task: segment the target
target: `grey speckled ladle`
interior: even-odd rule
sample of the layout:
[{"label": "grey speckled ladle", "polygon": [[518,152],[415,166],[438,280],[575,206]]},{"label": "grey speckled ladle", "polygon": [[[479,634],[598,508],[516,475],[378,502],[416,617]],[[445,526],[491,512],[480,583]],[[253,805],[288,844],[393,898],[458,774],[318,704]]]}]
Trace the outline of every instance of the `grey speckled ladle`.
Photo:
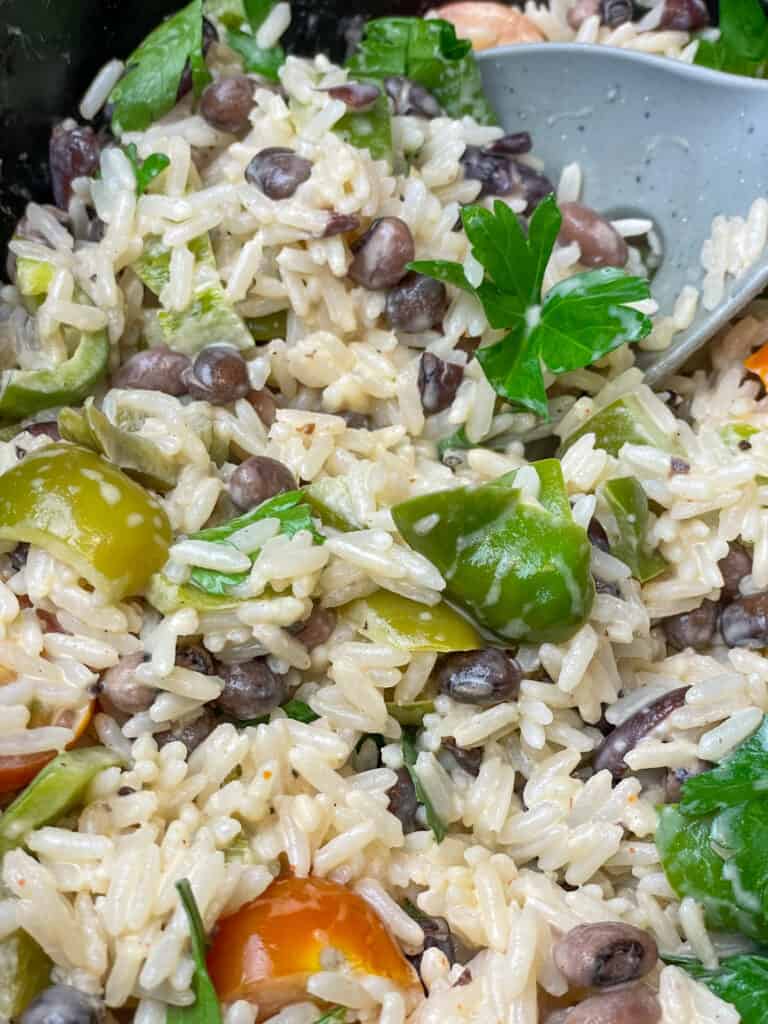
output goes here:
[{"label": "grey speckled ladle", "polygon": [[[555,182],[563,165],[578,160],[584,173],[583,202],[611,218],[644,216],[653,220],[661,239],[664,256],[651,286],[662,312],[669,312],[684,284],[701,285],[703,274],[700,259],[703,242],[710,236],[712,220],[718,214],[746,216],[755,197],[768,195],[768,84],[626,50],[570,44],[505,46],[479,54],[484,85],[506,131],[528,130],[534,138],[534,153],[545,161],[547,173]],[[655,384],[680,367],[713,334],[768,285],[768,249],[756,265],[728,284],[722,303],[710,312],[700,306],[691,328],[677,335],[666,352],[640,354],[649,383]]]}]

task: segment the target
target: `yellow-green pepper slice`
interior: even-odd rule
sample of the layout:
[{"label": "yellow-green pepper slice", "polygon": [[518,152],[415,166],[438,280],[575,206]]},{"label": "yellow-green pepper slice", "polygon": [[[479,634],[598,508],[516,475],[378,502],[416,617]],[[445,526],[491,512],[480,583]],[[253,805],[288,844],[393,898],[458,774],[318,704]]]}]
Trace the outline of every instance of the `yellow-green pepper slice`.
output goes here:
[{"label": "yellow-green pepper slice", "polygon": [[50,975],[53,964],[43,950],[26,932],[20,930],[13,933],[0,943],[0,1021],[16,1019],[36,996],[40,994],[50,983]]},{"label": "yellow-green pepper slice", "polygon": [[58,443],[31,454],[0,477],[0,539],[29,542],[43,548],[75,569],[98,590],[112,600],[143,592],[150,578],[166,561],[172,533],[168,518],[157,499],[115,467],[85,448]]},{"label": "yellow-green pepper slice", "polygon": [[676,435],[666,433],[659,427],[646,407],[641,395],[630,393],[620,397],[593,415],[580,428],[563,440],[561,447],[561,455],[581,437],[590,433],[594,433],[596,447],[603,449],[613,456],[618,456],[620,449],[627,443],[657,447],[663,451],[672,453],[681,450]]},{"label": "yellow-green pepper slice", "polygon": [[434,606],[427,606],[385,590],[380,590],[369,597],[353,602],[344,609],[344,613],[357,627],[359,632],[375,643],[385,643],[414,652],[435,652],[444,653],[479,649],[484,646],[481,636],[471,623],[444,602]]}]

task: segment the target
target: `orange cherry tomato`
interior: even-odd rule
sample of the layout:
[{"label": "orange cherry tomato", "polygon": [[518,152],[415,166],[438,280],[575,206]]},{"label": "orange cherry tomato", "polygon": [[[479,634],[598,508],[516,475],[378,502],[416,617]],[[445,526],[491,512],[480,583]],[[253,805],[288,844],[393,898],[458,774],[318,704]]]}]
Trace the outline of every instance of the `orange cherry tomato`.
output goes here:
[{"label": "orange cherry tomato", "polygon": [[262,895],[219,923],[215,931],[207,962],[208,971],[220,999],[225,1002],[243,999],[258,1003],[260,1020],[270,1016],[289,1003],[306,997],[306,984],[310,975],[323,969],[320,956],[328,947],[339,951],[355,970],[388,978],[403,988],[419,985],[415,972],[374,910],[358,895],[341,885],[321,878],[283,877],[272,883]]},{"label": "orange cherry tomato", "polygon": [[[15,755],[0,757],[0,795],[20,790],[36,776],[40,770],[56,756],[56,750],[27,755]],[[93,700],[83,707],[75,710],[67,709],[58,713],[46,724],[73,728],[74,736],[68,748],[72,747],[83,735],[93,717],[94,703]]]}]

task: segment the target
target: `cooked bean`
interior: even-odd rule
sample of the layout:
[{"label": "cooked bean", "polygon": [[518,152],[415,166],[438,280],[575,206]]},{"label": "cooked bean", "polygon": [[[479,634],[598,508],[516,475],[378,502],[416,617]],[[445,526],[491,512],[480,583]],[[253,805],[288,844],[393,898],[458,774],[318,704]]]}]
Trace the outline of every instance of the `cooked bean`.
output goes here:
[{"label": "cooked bean", "polygon": [[632,0],[600,0],[599,9],[601,24],[611,28],[615,28],[632,20],[633,16],[633,4]]},{"label": "cooked bean", "polygon": [[670,475],[686,475],[690,473],[691,467],[690,463],[688,461],[677,456],[672,456],[670,459]]},{"label": "cooked bean", "polygon": [[217,701],[217,705],[224,714],[238,721],[242,721],[260,717],[267,714],[283,702],[287,694],[285,678],[272,672],[263,657],[247,662],[221,666],[220,673],[224,681],[224,686],[221,694]]},{"label": "cooked bean", "polygon": [[38,437],[42,436],[46,436],[53,441],[60,441],[61,437],[57,422],[54,420],[45,420],[29,424],[24,426],[24,432]]},{"label": "cooked bean", "polygon": [[667,640],[669,644],[678,650],[683,650],[690,647],[696,650],[703,650],[711,646],[716,632],[719,608],[718,604],[705,599],[699,607],[690,612],[677,614],[664,619],[661,624]]},{"label": "cooked bean", "polygon": [[637,984],[598,994],[587,999],[567,1011],[564,1020],[565,1024],[657,1024],[661,1019],[661,1008],[654,992],[645,984]]},{"label": "cooked bean", "polygon": [[554,193],[555,189],[551,181],[542,173],[519,161],[512,161],[518,178],[513,194],[519,195],[526,200],[525,216],[529,216],[545,197]]},{"label": "cooked bean", "polygon": [[505,652],[497,648],[489,648],[485,650],[453,653],[442,657],[437,664],[435,676],[440,691],[458,702],[488,707],[517,698],[522,672],[518,663]]},{"label": "cooked bean", "polygon": [[698,759],[688,768],[668,769],[665,780],[665,803],[676,803],[680,801],[682,793],[682,788],[687,779],[701,774],[711,769],[713,765],[709,762]]},{"label": "cooked bean", "polygon": [[589,267],[600,267],[605,266],[624,267],[628,258],[628,248],[623,238],[610,223],[593,210],[579,203],[565,202],[560,205],[562,223],[559,239],[563,243],[577,242],[581,251],[581,263]]},{"label": "cooked bean", "polygon": [[522,181],[510,159],[504,153],[494,153],[478,146],[468,145],[460,159],[465,178],[480,181],[482,186],[478,198],[490,195],[503,196],[512,194],[516,187],[521,187]]},{"label": "cooked bean", "polygon": [[728,554],[717,563],[723,579],[723,585],[720,598],[733,599],[740,596],[740,582],[752,573],[752,554],[743,546],[739,543],[734,541],[729,546]]},{"label": "cooked bean", "polygon": [[312,650],[316,647],[326,642],[330,637],[336,625],[336,613],[331,609],[327,609],[317,604],[313,608],[308,618],[301,624],[301,628],[296,632],[295,636],[308,650]]},{"label": "cooked bean", "polygon": [[248,393],[247,398],[249,404],[253,407],[263,424],[267,427],[271,427],[276,418],[277,405],[271,392],[267,388],[259,390],[253,390]]},{"label": "cooked bean", "polygon": [[599,550],[609,554],[610,551],[610,543],[606,532],[602,525],[597,518],[592,517],[588,525],[587,532],[590,543]]},{"label": "cooked bean", "polygon": [[389,811],[398,818],[406,834],[415,831],[419,828],[416,818],[419,805],[414,785],[407,768],[403,766],[396,771],[397,780],[387,791]]},{"label": "cooked bean", "polygon": [[430,119],[438,117],[443,113],[437,100],[426,88],[404,76],[396,75],[387,77],[384,81],[385,90],[393,105],[393,112],[397,115],[408,115]]},{"label": "cooked bean", "polygon": [[19,1024],[99,1024],[106,1018],[103,1006],[96,998],[86,994],[69,985],[57,984],[44,989],[26,1008],[19,1018]]},{"label": "cooked bean", "polygon": [[229,481],[229,494],[235,504],[242,510],[250,510],[270,498],[287,491],[296,490],[297,484],[292,472],[282,463],[267,456],[251,456],[238,466],[232,474]]},{"label": "cooked bean", "polygon": [[768,645],[768,591],[761,592],[737,598],[722,611],[720,625],[724,642],[729,647],[761,648]]},{"label": "cooked bean", "polygon": [[185,376],[192,363],[187,355],[171,350],[168,346],[160,345],[137,353],[128,359],[117,371],[112,379],[112,386],[116,388],[132,388],[162,392],[169,395],[180,396],[186,393],[187,387]]},{"label": "cooked bean", "polygon": [[418,386],[424,412],[429,415],[439,412],[449,407],[453,401],[463,378],[464,368],[458,364],[446,362],[430,352],[424,352],[421,357],[418,376]]},{"label": "cooked bean", "polygon": [[253,93],[254,83],[246,75],[237,75],[227,78],[221,78],[210,84],[204,89],[200,99],[200,113],[211,126],[220,131],[235,134],[242,132],[249,126],[249,115],[253,105]]},{"label": "cooked bean", "polygon": [[574,31],[578,30],[586,19],[594,16],[599,13],[600,0],[576,0],[576,3],[568,10],[567,17],[568,24]]},{"label": "cooked bean", "polygon": [[414,259],[415,251],[413,238],[407,223],[396,217],[384,217],[374,221],[366,232],[352,245],[353,257],[348,272],[349,277],[356,283],[368,289],[375,290],[394,287],[405,275],[408,263]]},{"label": "cooked bean", "polygon": [[151,706],[156,695],[156,689],[138,681],[135,677],[135,670],[143,663],[144,657],[141,651],[121,657],[117,664],[106,670],[101,679],[101,687],[103,695],[119,712],[130,715],[145,711]]},{"label": "cooked bean", "polygon": [[391,327],[406,333],[416,333],[428,330],[441,324],[448,305],[447,289],[443,283],[415,272],[409,272],[387,295],[385,313]]},{"label": "cooked bean", "polygon": [[334,99],[340,100],[350,109],[357,112],[368,110],[375,104],[381,94],[381,90],[372,83],[367,83],[350,81],[344,84],[328,88],[327,92]]},{"label": "cooked bean", "polygon": [[526,131],[507,134],[484,147],[486,153],[493,154],[499,154],[509,156],[516,156],[525,154],[531,151],[532,147],[532,139],[530,133]]},{"label": "cooked bean", "polygon": [[358,229],[360,225],[360,219],[357,215],[332,212],[329,215],[327,223],[322,237],[332,237],[341,234],[349,233]]},{"label": "cooked bean", "polygon": [[611,921],[580,925],[571,929],[554,945],[553,954],[556,965],[571,985],[582,988],[608,987],[636,980],[645,975],[653,968],[657,960],[657,947],[653,938],[646,932],[631,925]]},{"label": "cooked bean", "polygon": [[162,732],[154,734],[154,739],[160,749],[171,742],[180,742],[187,748],[187,754],[191,754],[210,734],[217,727],[218,721],[209,708],[204,708],[200,715],[193,719],[176,723],[173,727]]},{"label": "cooked bean", "polygon": [[620,589],[616,583],[607,581],[593,575],[593,577],[596,593],[601,594],[607,594],[614,597],[620,597],[621,593]]},{"label": "cooked bean", "polygon": [[[212,22],[203,16],[202,33],[202,46],[203,54],[206,55],[212,43],[218,41],[218,33]],[[183,70],[177,91],[177,102],[192,90],[194,83],[189,60],[187,60]]]},{"label": "cooked bean", "polygon": [[76,126],[68,129],[63,123],[55,126],[52,132],[49,145],[49,162],[53,195],[57,206],[63,209],[68,207],[71,194],[71,184],[76,177],[90,176],[98,169],[101,146],[98,136],[90,126]]},{"label": "cooked bean", "polygon": [[459,767],[472,776],[477,777],[481,768],[483,756],[483,747],[466,748],[459,746],[453,737],[444,737],[442,740],[442,747],[449,752]]},{"label": "cooked bean", "polygon": [[312,171],[312,163],[287,147],[269,147],[262,150],[252,158],[245,170],[246,181],[274,200],[290,199],[302,183],[308,180]]},{"label": "cooked bean", "polygon": [[442,917],[433,917],[420,913],[418,921],[424,932],[424,941],[423,950],[425,951],[430,948],[436,948],[443,952],[451,964],[458,961],[456,943],[448,922]]},{"label": "cooked bean", "polygon": [[362,429],[369,430],[373,429],[373,425],[369,416],[355,411],[349,411],[345,410],[338,413],[344,420],[348,428],[353,429]]},{"label": "cooked bean", "polygon": [[192,642],[177,648],[175,660],[175,665],[184,668],[206,675],[215,675],[217,670],[215,660],[210,652],[200,643]]},{"label": "cooked bean", "polygon": [[192,397],[207,401],[213,404],[227,404],[246,396],[250,390],[247,365],[242,357],[235,349],[224,345],[212,345],[203,349],[196,357],[190,370],[185,371],[184,378],[188,392]]},{"label": "cooked bean", "polygon": [[704,28],[710,24],[709,12],[704,0],[666,0],[658,28],[688,31]]},{"label": "cooked bean", "polygon": [[629,769],[624,760],[625,755],[637,746],[640,741],[673,712],[684,705],[687,687],[681,687],[668,692],[640,709],[611,731],[596,750],[593,759],[593,767],[595,772],[606,769],[610,771],[615,780],[622,779]]},{"label": "cooked bean", "polygon": [[8,556],[11,568],[16,572],[18,572],[25,567],[29,551],[29,543],[23,542],[18,544]]}]

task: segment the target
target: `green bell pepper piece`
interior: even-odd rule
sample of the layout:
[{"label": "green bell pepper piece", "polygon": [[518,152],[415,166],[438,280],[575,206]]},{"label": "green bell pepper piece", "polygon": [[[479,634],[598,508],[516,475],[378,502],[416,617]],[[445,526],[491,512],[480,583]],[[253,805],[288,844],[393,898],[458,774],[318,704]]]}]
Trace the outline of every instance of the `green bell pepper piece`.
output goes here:
[{"label": "green bell pepper piece", "polygon": [[470,622],[447,604],[441,603],[435,606],[427,606],[385,590],[380,590],[369,597],[352,602],[342,612],[353,621],[360,633],[375,643],[385,643],[414,652],[438,652],[442,653],[480,649],[484,646],[481,636]]},{"label": "green bell pepper piece", "polygon": [[585,530],[573,521],[560,465],[555,458],[532,464],[540,479],[538,501],[522,497],[514,472],[476,488],[462,488],[420,496],[395,506],[391,511],[398,529],[410,546],[426,557],[439,569],[446,581],[445,596],[473,617],[479,624],[507,641],[565,641],[587,620],[594,597],[594,586],[590,570],[590,544]]},{"label": "green bell pepper piece", "polygon": [[343,532],[361,529],[364,525],[356,518],[351,490],[345,476],[327,477],[314,481],[304,489],[307,500],[318,518],[326,525]]},{"label": "green bell pepper piece", "polygon": [[25,1009],[50,983],[50,975],[53,964],[41,947],[24,931],[18,930],[0,943],[0,1020],[4,1021],[17,1018]]},{"label": "green bell pepper piece", "polygon": [[586,434],[595,433],[595,446],[603,449],[613,456],[617,456],[624,444],[629,443],[641,445],[649,445],[671,453],[681,451],[676,438],[660,429],[645,405],[642,395],[630,393],[620,397],[596,413],[577,430],[562,441],[560,455],[569,449],[578,439]]},{"label": "green bell pepper piece", "polygon": [[394,702],[386,702],[387,712],[397,721],[403,726],[412,727],[422,725],[424,716],[433,713],[435,709],[434,701],[429,700],[424,700],[403,704],[398,704]]},{"label": "green bell pepper piece", "polygon": [[16,269],[16,283],[20,293],[25,297],[37,297],[46,295],[55,274],[55,267],[52,263],[27,257],[17,258]]},{"label": "green bell pepper piece", "polygon": [[254,341],[258,343],[264,343],[277,338],[285,338],[287,326],[287,310],[282,310],[271,314],[256,318],[246,318],[246,325]]},{"label": "green bell pepper piece", "polygon": [[186,584],[177,584],[171,581],[163,573],[155,573],[150,580],[145,596],[148,603],[163,614],[170,614],[181,608],[190,607],[202,612],[222,610],[235,608],[242,603],[242,599],[208,593],[194,586]]},{"label": "green bell pepper piece", "polygon": [[59,819],[82,801],[86,790],[93,778],[104,769],[120,764],[120,759],[114,752],[103,747],[91,747],[62,752],[46,765],[0,816],[0,859],[7,852],[23,844],[30,833]]},{"label": "green bell pepper piece", "polygon": [[747,423],[737,422],[733,422],[724,425],[719,431],[721,438],[725,444],[734,449],[738,448],[740,443],[759,433],[759,429]]},{"label": "green bell pepper piece", "polygon": [[23,370],[14,369],[5,371],[0,376],[0,418],[7,420],[19,420],[44,410],[67,404],[80,402],[90,395],[106,373],[109,353],[109,342],[105,331],[83,334],[73,356],[54,369]]},{"label": "green bell pepper piece", "polygon": [[608,531],[611,551],[614,556],[624,562],[631,570],[634,577],[642,583],[652,580],[667,569],[667,560],[657,551],[650,548],[647,539],[649,510],[647,497],[639,481],[631,476],[610,480],[603,486],[602,493],[614,517],[614,522]]}]

